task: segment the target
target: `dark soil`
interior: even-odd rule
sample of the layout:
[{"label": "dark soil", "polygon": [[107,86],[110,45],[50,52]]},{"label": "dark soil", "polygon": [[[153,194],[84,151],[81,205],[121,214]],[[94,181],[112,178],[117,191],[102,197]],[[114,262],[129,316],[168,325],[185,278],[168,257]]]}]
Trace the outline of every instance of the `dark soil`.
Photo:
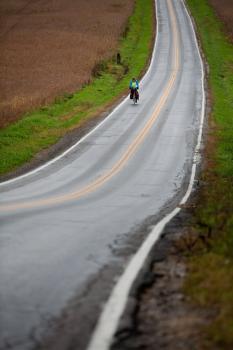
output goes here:
[{"label": "dark soil", "polygon": [[97,62],[112,55],[117,45],[119,37],[125,29],[126,22],[133,9],[134,0],[56,0],[51,1],[39,0],[1,0],[0,5],[0,121],[1,128],[20,117],[24,112],[52,101],[55,97],[74,92],[84,84],[89,82],[93,68]]},{"label": "dark soil", "polygon": [[224,24],[225,24],[226,30],[228,33],[231,41],[233,42],[233,1],[231,0],[208,0],[210,4],[214,9],[217,15]]}]

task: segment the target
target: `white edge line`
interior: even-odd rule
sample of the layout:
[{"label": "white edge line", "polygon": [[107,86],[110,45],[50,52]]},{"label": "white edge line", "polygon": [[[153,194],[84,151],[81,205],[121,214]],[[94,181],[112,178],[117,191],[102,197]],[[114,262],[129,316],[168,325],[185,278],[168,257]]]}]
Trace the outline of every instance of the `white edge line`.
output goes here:
[{"label": "white edge line", "polygon": [[[180,205],[186,203],[192,191],[196,173],[197,165],[197,155],[200,151],[203,129],[205,113],[205,105],[206,101],[204,85],[204,79],[205,79],[203,62],[201,56],[197,40],[196,35],[190,15],[184,2],[184,0],[181,0],[185,9],[188,18],[189,18],[201,64],[202,74],[202,105],[200,125],[199,133],[195,150],[190,180],[187,191],[180,203],[174,210],[163,218],[154,228],[143,243],[128,265],[115,286],[103,310],[93,334],[87,350],[108,350],[111,345],[112,339],[117,329],[118,324],[126,305],[131,288],[152,248],[160,236],[166,224],[176,216],[181,210]],[[156,3],[156,16],[157,14],[157,1]],[[157,22],[157,28],[158,26],[158,20]]]},{"label": "white edge line", "polygon": [[[8,180],[1,182],[0,183],[0,187],[5,186],[33,175],[41,171],[56,162],[64,157],[74,149],[80,144],[83,142],[98,129],[111,118],[116,111],[125,103],[127,102],[128,98],[128,96],[122,100],[120,104],[115,107],[107,117],[88,133],[84,136],[72,146],[65,151],[63,153],[35,169],[24,174]],[[155,45],[153,49],[152,56],[148,69],[143,77],[140,82],[140,84],[143,84],[143,82],[146,78],[150,71],[152,66],[155,59],[156,45]]]}]

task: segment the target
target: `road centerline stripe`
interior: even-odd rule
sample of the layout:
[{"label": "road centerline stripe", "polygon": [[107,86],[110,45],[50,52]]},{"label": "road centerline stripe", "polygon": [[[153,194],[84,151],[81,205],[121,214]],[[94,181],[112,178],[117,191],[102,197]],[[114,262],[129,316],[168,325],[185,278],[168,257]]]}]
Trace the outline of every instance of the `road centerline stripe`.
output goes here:
[{"label": "road centerline stripe", "polygon": [[56,205],[83,197],[96,190],[103,185],[118,173],[119,173],[129,160],[133,156],[148,134],[166,103],[174,85],[179,69],[180,64],[179,57],[179,38],[174,10],[170,0],[167,0],[168,8],[172,24],[174,44],[173,51],[174,59],[170,77],[156,106],[151,116],[148,120],[145,125],[135,138],[121,157],[110,170],[106,173],[82,188],[67,194],[38,200],[31,200],[22,202],[5,204],[0,205],[0,211],[10,211],[20,209],[28,209],[52,205]]},{"label": "road centerline stripe", "polygon": [[183,0],[180,0],[183,6],[192,30],[194,42],[199,56],[201,68],[202,103],[200,115],[200,125],[198,138],[193,159],[193,164],[188,188],[183,198],[178,206],[176,207],[156,224],[138,250],[134,255],[113,289],[107,302],[106,303],[95,329],[87,350],[109,350],[111,346],[113,336],[117,330],[117,326],[125,308],[132,286],[143,266],[152,248],[158,240],[166,225],[179,213],[181,209],[180,205],[186,203],[191,193],[195,177],[197,167],[196,154],[200,152],[201,143],[205,113],[205,104],[206,102],[204,84],[204,68],[195,32],[191,18],[185,5]]}]

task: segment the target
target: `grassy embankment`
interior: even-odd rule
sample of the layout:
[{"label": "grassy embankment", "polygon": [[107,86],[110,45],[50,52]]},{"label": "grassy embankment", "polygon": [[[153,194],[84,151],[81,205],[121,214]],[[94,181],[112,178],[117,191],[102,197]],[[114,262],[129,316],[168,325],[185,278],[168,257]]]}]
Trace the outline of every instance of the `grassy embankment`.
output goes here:
[{"label": "grassy embankment", "polygon": [[40,151],[55,143],[69,131],[80,125],[88,119],[96,115],[107,106],[128,87],[129,79],[133,76],[139,76],[145,68],[150,56],[153,41],[154,9],[152,0],[136,0],[134,12],[130,18],[124,36],[120,39],[118,52],[121,54],[121,64],[116,64],[116,57],[108,61],[99,63],[93,70],[93,79],[91,83],[72,95],[65,95],[64,98],[57,101],[53,104],[42,108],[24,116],[21,120],[0,131],[0,175],[14,170],[21,165],[29,161]]},{"label": "grassy embankment", "polygon": [[204,342],[202,349],[233,349],[233,117],[233,47],[224,31],[223,25],[217,18],[213,10],[208,4],[207,0],[187,0],[187,3],[196,22],[203,50],[209,66],[210,70],[208,79],[212,104],[212,110],[209,123],[208,142],[206,146],[206,168],[202,175],[201,193],[194,217],[195,223],[195,231],[198,235],[192,254],[188,258],[189,273],[185,285],[185,291],[200,307],[215,309],[216,315],[211,323],[203,330]]}]

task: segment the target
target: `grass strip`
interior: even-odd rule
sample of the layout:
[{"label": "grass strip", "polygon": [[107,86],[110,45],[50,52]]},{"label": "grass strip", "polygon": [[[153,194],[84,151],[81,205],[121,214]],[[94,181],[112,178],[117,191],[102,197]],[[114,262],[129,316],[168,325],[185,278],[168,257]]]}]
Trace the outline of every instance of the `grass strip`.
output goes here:
[{"label": "grass strip", "polygon": [[216,16],[213,9],[206,0],[186,0],[196,23],[203,51],[209,67],[209,83],[210,97],[212,101],[212,110],[210,118],[210,126],[208,132],[208,142],[206,148],[206,168],[202,174],[200,195],[194,215],[194,226],[197,239],[191,255],[187,259],[189,272],[185,284],[185,291],[195,303],[204,308],[210,308],[216,312],[212,322],[203,329],[203,349],[233,349],[233,121],[232,117],[233,105],[233,47],[224,31],[226,29]]},{"label": "grass strip", "polygon": [[93,79],[91,83],[80,90],[73,94],[65,94],[63,98],[58,100],[51,105],[43,107],[31,113],[27,114],[19,121],[1,130],[0,131],[0,175],[8,173],[32,159],[38,152],[54,144],[69,131],[76,128],[88,119],[92,117],[109,105],[112,101],[122,94],[128,86],[129,80],[133,76],[139,77],[145,68],[150,58],[154,34],[154,4],[153,0],[135,0],[134,14],[130,17],[124,34],[120,40],[118,51],[121,56],[121,64],[117,64],[116,59],[101,62],[93,68]]}]

